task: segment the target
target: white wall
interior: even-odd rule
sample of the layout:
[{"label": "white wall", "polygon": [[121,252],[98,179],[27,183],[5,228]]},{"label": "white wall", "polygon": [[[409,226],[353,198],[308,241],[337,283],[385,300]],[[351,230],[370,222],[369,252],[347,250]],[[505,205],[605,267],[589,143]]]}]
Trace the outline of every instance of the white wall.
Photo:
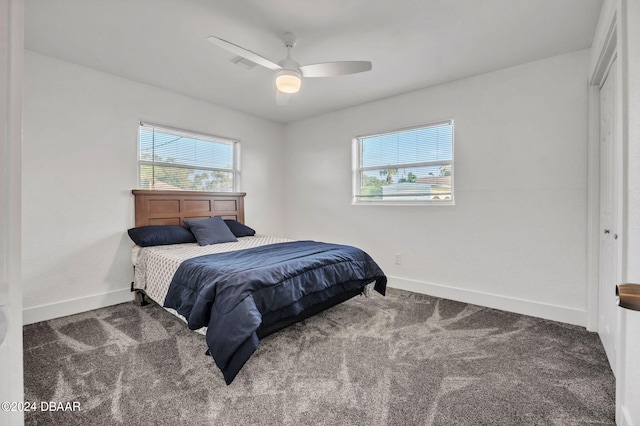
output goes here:
[{"label": "white wall", "polygon": [[134,225],[132,189],[137,187],[137,136],[139,120],[222,136],[241,139],[242,160],[242,191],[246,191],[246,222],[260,232],[283,235],[284,219],[281,212],[282,194],[282,125],[208,103],[26,51],[24,71],[24,125],[22,205],[23,211],[23,269],[25,324],[130,299],[129,287],[132,277],[130,258],[131,242],[125,231]]},{"label": "white wall", "polygon": [[[347,109],[287,125],[285,129],[286,151],[286,230],[289,237],[328,240],[358,245],[372,255],[391,278],[390,285],[427,293],[582,325],[586,323],[587,94],[589,51],[584,50]],[[455,118],[455,206],[351,206],[351,160],[352,138],[359,135],[448,119]],[[394,265],[394,253],[402,253],[402,265]]]}]

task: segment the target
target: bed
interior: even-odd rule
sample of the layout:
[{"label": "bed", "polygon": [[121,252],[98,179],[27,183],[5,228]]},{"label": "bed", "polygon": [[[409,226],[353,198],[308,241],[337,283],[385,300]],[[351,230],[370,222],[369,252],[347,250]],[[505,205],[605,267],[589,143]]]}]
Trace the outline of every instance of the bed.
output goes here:
[{"label": "bed", "polygon": [[385,295],[387,278],[369,254],[355,247],[314,241],[298,241],[258,234],[244,223],[244,193],[217,193],[184,191],[132,190],[135,200],[135,227],[128,231],[135,244],[131,252],[135,274],[131,289],[149,298],[186,322],[188,327],[205,334],[208,351],[221,371],[227,385],[231,383],[258,346],[261,338],[360,294],[367,295],[373,290]]}]

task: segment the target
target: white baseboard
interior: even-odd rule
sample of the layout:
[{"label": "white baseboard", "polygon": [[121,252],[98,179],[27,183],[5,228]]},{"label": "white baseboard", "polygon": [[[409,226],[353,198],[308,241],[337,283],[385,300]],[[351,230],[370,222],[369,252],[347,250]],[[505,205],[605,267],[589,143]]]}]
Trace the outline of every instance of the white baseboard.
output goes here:
[{"label": "white baseboard", "polygon": [[[387,284],[391,287],[472,304],[538,317],[581,326],[586,326],[586,311],[518,299],[492,294],[473,291],[424,282],[389,276]],[[75,314],[133,300],[134,294],[127,288],[102,294],[79,298],[56,303],[28,308],[23,310],[23,324],[29,324]]]},{"label": "white baseboard", "polygon": [[430,283],[389,276],[387,284],[391,287],[433,296],[487,307],[532,316],[580,326],[586,326],[586,311],[577,309],[519,299],[493,294],[473,291]]},{"label": "white baseboard", "polygon": [[65,301],[23,309],[23,324],[25,325],[88,311],[130,301],[134,299],[134,295],[128,287],[127,289],[118,290],[106,293],[69,300]]}]

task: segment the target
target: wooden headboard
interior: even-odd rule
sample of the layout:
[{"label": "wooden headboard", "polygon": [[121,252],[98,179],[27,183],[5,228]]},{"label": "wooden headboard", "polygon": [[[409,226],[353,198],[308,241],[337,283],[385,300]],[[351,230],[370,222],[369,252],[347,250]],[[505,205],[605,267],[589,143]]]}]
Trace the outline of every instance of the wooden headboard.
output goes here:
[{"label": "wooden headboard", "polygon": [[234,219],[244,224],[244,199],[245,193],[185,191],[149,190],[132,190],[135,200],[135,226],[158,225],[180,225],[185,226],[184,219],[203,219],[219,215],[225,219]]}]

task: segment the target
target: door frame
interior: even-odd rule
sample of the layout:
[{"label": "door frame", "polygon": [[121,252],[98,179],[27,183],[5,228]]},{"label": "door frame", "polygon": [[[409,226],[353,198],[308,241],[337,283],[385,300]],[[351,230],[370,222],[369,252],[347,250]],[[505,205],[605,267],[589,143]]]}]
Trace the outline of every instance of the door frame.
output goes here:
[{"label": "door frame", "polygon": [[[626,103],[625,98],[624,57],[619,54],[624,48],[624,22],[620,22],[619,12],[624,1],[614,0],[605,4],[600,19],[602,23],[594,39],[588,91],[588,187],[587,197],[587,330],[598,332],[599,310],[600,251],[600,160],[600,88],[608,74],[611,64],[615,59],[619,59],[615,72],[616,82],[615,86],[617,115],[615,123],[617,136],[617,140],[614,144],[614,167],[618,167],[619,178],[613,181],[620,186],[614,189],[618,197],[613,220],[619,228],[611,231],[620,235],[617,261],[614,267],[616,277],[621,278],[625,267],[626,231],[625,203],[626,173],[626,165],[624,161]],[[616,316],[615,344],[616,348],[616,422],[621,418],[621,397],[625,384],[624,346],[622,313],[618,308]]]},{"label": "door frame", "polygon": [[[21,166],[23,58],[24,53],[23,36],[23,0],[0,0],[0,90],[0,162],[2,166],[2,173],[0,177],[0,227],[0,267],[2,275],[0,279],[0,309],[5,313],[7,330],[4,341],[0,342],[0,401],[19,402],[24,400],[23,379],[22,299],[21,268]],[[14,411],[0,410],[0,423],[7,425],[24,425],[24,418],[22,410]]]}]

